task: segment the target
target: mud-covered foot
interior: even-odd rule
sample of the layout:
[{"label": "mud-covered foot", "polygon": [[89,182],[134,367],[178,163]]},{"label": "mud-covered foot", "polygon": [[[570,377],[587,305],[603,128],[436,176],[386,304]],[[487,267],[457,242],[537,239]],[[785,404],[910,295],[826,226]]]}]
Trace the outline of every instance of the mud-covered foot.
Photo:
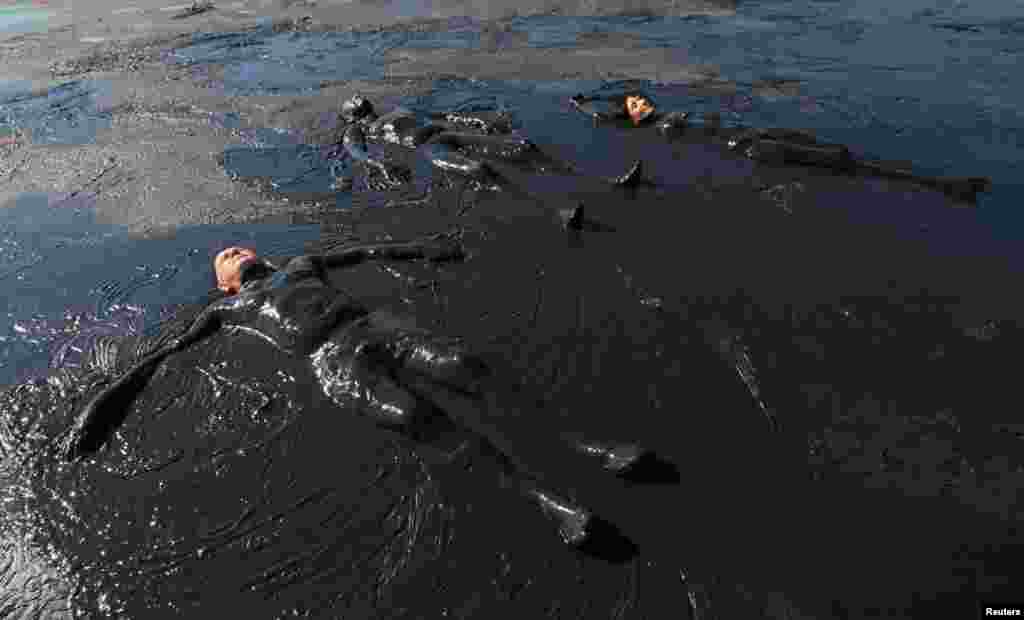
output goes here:
[{"label": "mud-covered foot", "polygon": [[575,444],[577,451],[600,460],[604,469],[619,474],[623,474],[638,463],[644,456],[649,455],[650,451],[634,443],[607,443],[584,441],[580,441]]},{"label": "mud-covered foot", "polygon": [[610,182],[614,185],[624,187],[635,187],[639,185],[647,183],[643,170],[643,160],[636,160],[629,170],[621,176],[610,179]]},{"label": "mud-covered foot", "polygon": [[634,443],[595,442],[576,439],[572,442],[577,451],[599,461],[604,469],[612,473],[617,477],[630,483],[647,484],[677,484],[682,480],[677,466],[659,456],[653,451]]},{"label": "mud-covered foot", "polygon": [[550,493],[534,489],[530,493],[540,506],[543,512],[558,523],[558,530],[563,542],[571,546],[579,546],[587,540],[589,535],[589,527],[593,518],[592,513],[588,510]]},{"label": "mud-covered foot", "polygon": [[582,202],[572,209],[564,209],[559,211],[559,215],[563,228],[567,230],[574,230],[578,231],[583,229],[585,220],[584,211],[584,205]]}]

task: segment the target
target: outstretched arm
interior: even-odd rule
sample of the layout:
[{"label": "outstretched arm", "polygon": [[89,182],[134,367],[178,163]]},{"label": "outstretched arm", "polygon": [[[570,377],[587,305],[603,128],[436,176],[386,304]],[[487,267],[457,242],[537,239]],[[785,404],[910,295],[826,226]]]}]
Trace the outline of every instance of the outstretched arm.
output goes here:
[{"label": "outstretched arm", "polygon": [[358,245],[321,257],[325,267],[350,267],[371,260],[429,260],[435,262],[463,260],[466,254],[460,243],[443,239],[433,240],[405,242],[394,242]]},{"label": "outstretched arm", "polygon": [[76,418],[63,447],[63,457],[70,461],[94,452],[100,448],[110,435],[123,421],[133,400],[142,390],[160,362],[169,355],[183,349],[214,332],[220,325],[220,309],[215,305],[203,311],[194,321],[186,333],[145,356],[114,382],[108,385],[83,408]]},{"label": "outstretched arm", "polygon": [[[611,120],[620,116],[620,115],[598,106],[593,98],[589,98],[581,94],[578,94],[570,98],[570,103],[579,111],[597,121]],[[607,104],[602,107],[608,108]]]}]

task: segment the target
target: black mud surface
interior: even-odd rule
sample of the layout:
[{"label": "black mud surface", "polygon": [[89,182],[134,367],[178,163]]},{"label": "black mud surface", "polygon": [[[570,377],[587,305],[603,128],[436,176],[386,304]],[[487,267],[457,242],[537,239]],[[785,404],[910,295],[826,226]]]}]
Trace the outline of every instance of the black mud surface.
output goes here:
[{"label": "black mud surface", "polygon": [[[35,372],[7,374],[0,415],[0,617],[71,617],[73,610],[110,618],[242,617],[809,618],[969,616],[978,598],[1012,598],[1020,549],[1021,423],[1013,407],[1021,332],[1020,252],[994,238],[970,207],[906,183],[755,164],[725,149],[724,137],[696,129],[670,143],[650,128],[594,126],[565,103],[588,79],[537,85],[441,76],[361,79],[269,100],[228,93],[238,65],[205,62],[153,68],[153,90],[127,97],[118,77],[79,76],[83,81],[8,103],[29,131],[81,90],[102,83],[111,96],[97,108],[109,121],[90,145],[63,145],[63,155],[11,147],[31,171],[2,213],[10,357]],[[413,312],[422,325],[464,338],[538,406],[508,423],[547,432],[639,440],[676,465],[680,479],[645,485],[586,475],[574,482],[578,496],[624,535],[578,551],[564,547],[550,523],[494,482],[494,465],[483,458],[446,464],[435,447],[414,445],[329,404],[306,367],[245,332],[221,333],[162,364],[108,446],[94,458],[71,466],[57,461],[56,446],[76,410],[126,363],[97,353],[113,335],[144,349],[181,330],[209,290],[209,259],[223,246],[243,242],[276,257],[325,250],[353,240],[405,239],[440,232],[460,233],[471,259],[460,265],[366,265],[331,277],[367,302]],[[374,192],[357,176],[350,192],[331,191],[328,159],[338,98],[364,91],[384,108],[399,102],[418,110],[504,108],[551,158],[574,163],[584,174],[570,177],[498,166],[512,190],[489,192],[434,171],[415,153],[384,149],[413,168],[415,183],[401,192]],[[720,96],[704,78],[686,88],[645,84],[667,110]],[[231,53],[242,34],[228,33],[165,45],[165,53]],[[603,182],[639,160],[650,183],[622,189]],[[565,231],[558,213],[582,202],[591,226]],[[784,82],[758,82],[759,92],[786,95]],[[263,66],[264,87],[281,76]]]}]

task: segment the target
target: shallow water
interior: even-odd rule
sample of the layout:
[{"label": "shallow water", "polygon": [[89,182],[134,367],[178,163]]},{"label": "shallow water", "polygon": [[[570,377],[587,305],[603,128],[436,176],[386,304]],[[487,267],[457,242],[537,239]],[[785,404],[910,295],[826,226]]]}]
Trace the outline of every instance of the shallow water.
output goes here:
[{"label": "shallow water", "polygon": [[0,82],[0,126],[20,130],[35,144],[67,145],[93,143],[98,128],[109,127],[110,114],[102,108],[107,82],[91,80],[75,80],[55,83],[46,88],[34,88],[30,82],[6,81]]},{"label": "shallow water", "polygon": [[[388,198],[357,185],[352,194],[331,193],[327,149],[273,128],[242,132],[223,158],[228,174],[265,180],[285,196],[329,196],[336,202],[316,226],[209,226],[179,230],[165,239],[139,239],[94,221],[87,196],[21,195],[2,208],[3,353],[0,383],[24,383],[22,391],[4,393],[2,534],[19,563],[2,600],[67,600],[108,617],[177,617],[199,613],[210,596],[251,617],[389,610],[396,617],[475,617],[513,610],[523,616],[652,617],[685,601],[684,572],[697,599],[720,617],[903,617],[971,609],[979,596],[1013,596],[1023,488],[1019,413],[1000,404],[1016,398],[1022,231],[1015,208],[1022,94],[1010,74],[1021,42],[1015,7],[987,3],[744,3],[733,18],[516,18],[510,24],[535,46],[567,46],[593,30],[631,34],[640,45],[668,46],[683,60],[713,63],[738,84],[735,94],[711,95],[673,84],[645,83],[663,109],[716,110],[742,124],[810,127],[863,153],[913,161],[925,172],[992,175],[996,188],[973,209],[957,208],[940,195],[881,180],[839,179],[810,170],[770,170],[729,155],[697,134],[671,144],[648,132],[592,125],[565,105],[568,95],[603,87],[600,82],[541,83],[446,79],[405,104],[420,112],[477,107],[510,110],[524,135],[593,176],[613,176],[642,156],[658,188],[614,193],[596,182],[508,171],[509,178],[545,202],[527,207],[514,194],[466,191],[460,218],[451,193],[430,208],[348,210],[349,205],[381,207]],[[430,458],[324,404],[299,365],[239,337],[220,337],[166,364],[106,453],[79,468],[55,467],[49,445],[90,383],[25,383],[48,368],[82,366],[82,352],[101,335],[143,333],[177,304],[197,300],[210,287],[209,257],[226,244],[246,243],[272,254],[296,254],[325,232],[368,239],[436,232],[453,225],[465,226],[473,260],[451,268],[367,268],[339,275],[346,289],[413,311],[425,325],[462,334],[545,404],[536,426],[639,439],[681,466],[682,486],[579,488],[641,546],[641,556],[620,564],[563,550],[546,524],[480,475],[425,465]],[[223,62],[225,91],[251,94],[315,88],[323,80],[380,77],[383,67],[366,61],[393,47],[479,45],[479,23],[466,19],[449,33],[277,34],[269,31],[201,38],[176,54],[200,70]],[[40,97],[4,100],[0,112],[61,140],[60,115],[100,118],[88,85],[75,83]],[[615,232],[566,237],[551,212],[578,200]],[[744,185],[752,175],[766,184],[801,182],[785,208]],[[764,408],[758,407],[740,375],[752,368]],[[419,188],[433,178],[429,167],[416,163]],[[798,91],[760,81],[802,79]],[[765,413],[780,421],[782,432],[769,433]]]},{"label": "shallow water", "polygon": [[[626,33],[635,46],[666,48],[680,61],[715,65],[721,77],[738,84],[734,94],[703,96],[672,84],[648,85],[662,108],[722,112],[724,117],[746,125],[800,127],[816,130],[822,138],[847,144],[864,157],[911,161],[924,174],[989,175],[996,183],[993,193],[981,196],[979,217],[999,236],[1016,239],[1020,225],[1013,202],[1020,189],[1018,174],[1024,127],[1024,91],[1012,77],[1022,51],[1020,7],[965,3],[947,6],[911,2],[891,11],[884,3],[757,2],[741,4],[736,17],[524,17],[511,19],[506,37],[524,34],[530,47],[566,47],[576,45],[582,35]],[[480,49],[481,26],[470,20],[444,32],[329,34],[265,33],[244,61],[212,51],[202,43],[178,53],[194,62],[229,62],[224,87],[242,92],[278,92],[284,87],[274,80],[285,79],[291,88],[304,88],[321,80],[384,76],[382,63],[365,61],[389,49],[436,47]],[[431,110],[474,95],[517,110],[532,136],[556,136],[561,144],[580,144],[581,135],[562,136],[569,129],[561,115],[551,114],[552,107],[564,108],[564,95],[593,89],[594,83],[470,82],[459,84],[439,83],[438,96],[423,106]],[[340,55],[344,67],[320,59],[326,48],[340,49],[362,44],[364,56]],[[604,152],[583,147],[575,153],[586,160],[586,153]],[[253,64],[252,57],[268,54],[274,59]],[[252,40],[255,34],[234,35]]]}]

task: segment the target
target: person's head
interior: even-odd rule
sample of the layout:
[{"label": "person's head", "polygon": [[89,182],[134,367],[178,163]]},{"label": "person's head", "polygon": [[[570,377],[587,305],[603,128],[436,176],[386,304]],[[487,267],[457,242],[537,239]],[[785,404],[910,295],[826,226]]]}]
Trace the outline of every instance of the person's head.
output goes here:
[{"label": "person's head", "polygon": [[217,288],[226,293],[231,294],[238,293],[242,285],[242,273],[244,265],[259,258],[255,250],[243,247],[233,246],[225,249],[218,253],[214,259],[214,270],[217,282]]},{"label": "person's head", "polygon": [[340,115],[343,120],[350,123],[355,122],[374,115],[374,110],[371,102],[362,95],[357,94],[342,103]]},{"label": "person's head", "polygon": [[646,120],[654,113],[655,109],[653,102],[643,94],[636,93],[629,95],[625,98],[625,104],[626,112],[633,121],[637,125]]}]

